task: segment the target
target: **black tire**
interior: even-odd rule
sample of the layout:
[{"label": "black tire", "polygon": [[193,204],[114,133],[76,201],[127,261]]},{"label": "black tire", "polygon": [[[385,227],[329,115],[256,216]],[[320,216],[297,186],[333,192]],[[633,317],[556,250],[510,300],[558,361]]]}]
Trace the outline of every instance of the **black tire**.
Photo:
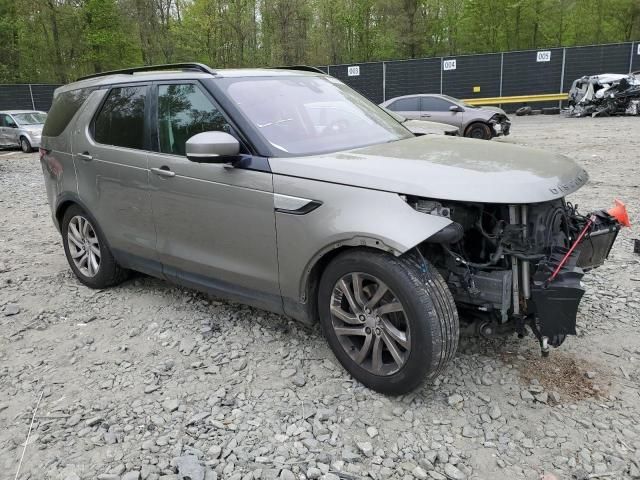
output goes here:
[{"label": "black tire", "polygon": [[[435,268],[415,253],[398,257],[382,252],[363,250],[352,250],[339,255],[327,266],[320,281],[318,296],[319,314],[322,329],[332,350],[342,365],[353,377],[366,386],[383,394],[398,395],[409,392],[426,380],[435,378],[453,358],[456,352],[459,338],[459,323],[457,310],[452,296],[444,280]],[[404,309],[410,346],[404,363],[396,372],[386,375],[376,375],[355,361],[345,349],[334,329],[334,321],[331,312],[332,295],[338,282],[347,275],[355,272],[376,277],[386,284]]]},{"label": "black tire", "polygon": [[518,108],[515,113],[516,116],[523,116],[530,115],[532,111],[532,108],[529,106],[524,106],[519,108]]},{"label": "black tire", "polygon": [[[125,280],[128,276],[128,271],[120,267],[113,256],[107,244],[103,233],[95,220],[89,215],[79,205],[72,205],[66,211],[62,220],[61,229],[65,254],[72,270],[78,279],[85,285],[91,288],[100,289],[116,285]],[[69,235],[69,224],[74,217],[81,217],[87,220],[95,233],[98,240],[98,247],[100,254],[99,266],[97,272],[92,276],[85,275],[76,265],[71,255],[68,237]]]},{"label": "black tire", "polygon": [[29,141],[26,137],[20,137],[20,146],[21,150],[25,153],[29,153],[33,152],[33,149]]},{"label": "black tire", "polygon": [[492,138],[492,132],[490,126],[484,123],[480,122],[475,122],[468,126],[465,132],[465,136],[471,138],[489,140]]}]

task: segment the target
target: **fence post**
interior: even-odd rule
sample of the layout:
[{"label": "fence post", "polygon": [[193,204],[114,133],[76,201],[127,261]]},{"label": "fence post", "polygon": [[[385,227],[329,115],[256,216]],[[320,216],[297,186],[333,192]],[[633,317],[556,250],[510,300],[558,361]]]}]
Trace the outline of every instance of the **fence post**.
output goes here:
[{"label": "fence post", "polygon": [[[501,52],[500,76],[499,92],[499,96],[502,97],[503,95],[503,72],[504,56],[504,52]],[[502,104],[498,105],[501,109],[502,105]]]},{"label": "fence post", "polygon": [[633,72],[632,71],[633,64],[634,48],[635,45],[633,41],[631,43],[631,49],[629,61],[629,73]]},{"label": "fence post", "polygon": [[383,76],[382,80],[383,102],[387,101],[386,100],[386,64],[383,60],[382,65],[382,76]]},{"label": "fence post", "polygon": [[35,104],[32,91],[32,87],[31,84],[28,84],[29,88],[30,95],[32,106],[32,110],[35,110]]},{"label": "fence post", "polygon": [[[566,48],[565,46],[563,49],[562,58],[562,62],[561,75],[560,82],[559,93],[563,93],[563,89],[565,73]],[[562,100],[559,100],[559,105],[558,105],[561,110],[562,107]]]},{"label": "fence post", "polygon": [[444,57],[441,57],[441,61],[440,76],[440,93],[442,96],[443,92],[443,67]]}]

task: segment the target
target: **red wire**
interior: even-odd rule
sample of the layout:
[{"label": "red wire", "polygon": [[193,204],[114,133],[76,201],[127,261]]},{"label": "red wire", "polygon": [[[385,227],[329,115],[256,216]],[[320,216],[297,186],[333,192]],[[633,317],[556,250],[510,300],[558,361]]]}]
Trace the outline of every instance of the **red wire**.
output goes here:
[{"label": "red wire", "polygon": [[555,278],[568,259],[589,229],[593,223],[594,219],[594,216],[591,216],[587,221],[585,226],[569,250],[564,256],[561,261],[547,281],[547,285],[551,283]]}]

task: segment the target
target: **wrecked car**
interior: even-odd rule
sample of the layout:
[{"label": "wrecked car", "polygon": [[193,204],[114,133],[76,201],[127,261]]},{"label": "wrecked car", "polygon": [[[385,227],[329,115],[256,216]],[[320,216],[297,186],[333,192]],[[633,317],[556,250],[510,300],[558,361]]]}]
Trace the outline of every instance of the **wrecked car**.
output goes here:
[{"label": "wrecked car", "polygon": [[448,124],[459,128],[462,135],[472,138],[489,140],[497,136],[510,135],[511,122],[503,109],[492,106],[485,106],[479,107],[468,104],[461,100],[447,95],[433,94],[416,94],[397,97],[385,101],[379,106],[396,113],[408,119],[421,121],[426,120]]},{"label": "wrecked car", "polygon": [[402,394],[441,373],[456,354],[461,323],[485,335],[533,331],[545,353],[574,334],[584,272],[603,264],[626,218],[623,206],[582,215],[565,197],[587,183],[587,173],[565,156],[527,148],[443,135],[415,135],[385,112],[332,76],[307,71],[266,69],[215,70],[196,63],[137,68],[94,75],[57,89],[43,132],[40,156],[53,223],[59,230],[70,269],[84,286],[101,289],[123,282],[133,270],[296,319],[310,326],[319,323],[331,349],[345,369],[364,385],[387,394]]},{"label": "wrecked car", "polygon": [[427,135],[441,135],[458,136],[460,133],[460,129],[452,125],[443,123],[430,121],[409,119],[397,113],[382,107],[381,108],[399,122],[416,136]]},{"label": "wrecked car", "polygon": [[604,74],[592,76],[585,76],[575,80],[572,85],[568,95],[568,104],[567,115],[576,117],[593,116],[632,115],[640,115],[640,75],[634,74]]}]

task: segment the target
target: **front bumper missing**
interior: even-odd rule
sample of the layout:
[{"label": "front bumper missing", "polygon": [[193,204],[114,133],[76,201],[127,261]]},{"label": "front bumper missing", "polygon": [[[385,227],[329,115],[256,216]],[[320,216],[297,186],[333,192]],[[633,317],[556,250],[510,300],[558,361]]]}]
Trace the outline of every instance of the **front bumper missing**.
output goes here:
[{"label": "front bumper missing", "polygon": [[[551,346],[558,346],[566,335],[575,335],[577,313],[581,299],[585,291],[581,282],[584,272],[602,265],[608,256],[620,229],[620,224],[603,211],[592,215],[595,219],[591,229],[563,265],[562,260],[570,250],[562,247],[555,247],[547,259],[540,262],[534,275],[531,293],[533,312],[539,333],[544,337],[549,337]],[[554,279],[552,274],[562,263],[562,265]]]}]

